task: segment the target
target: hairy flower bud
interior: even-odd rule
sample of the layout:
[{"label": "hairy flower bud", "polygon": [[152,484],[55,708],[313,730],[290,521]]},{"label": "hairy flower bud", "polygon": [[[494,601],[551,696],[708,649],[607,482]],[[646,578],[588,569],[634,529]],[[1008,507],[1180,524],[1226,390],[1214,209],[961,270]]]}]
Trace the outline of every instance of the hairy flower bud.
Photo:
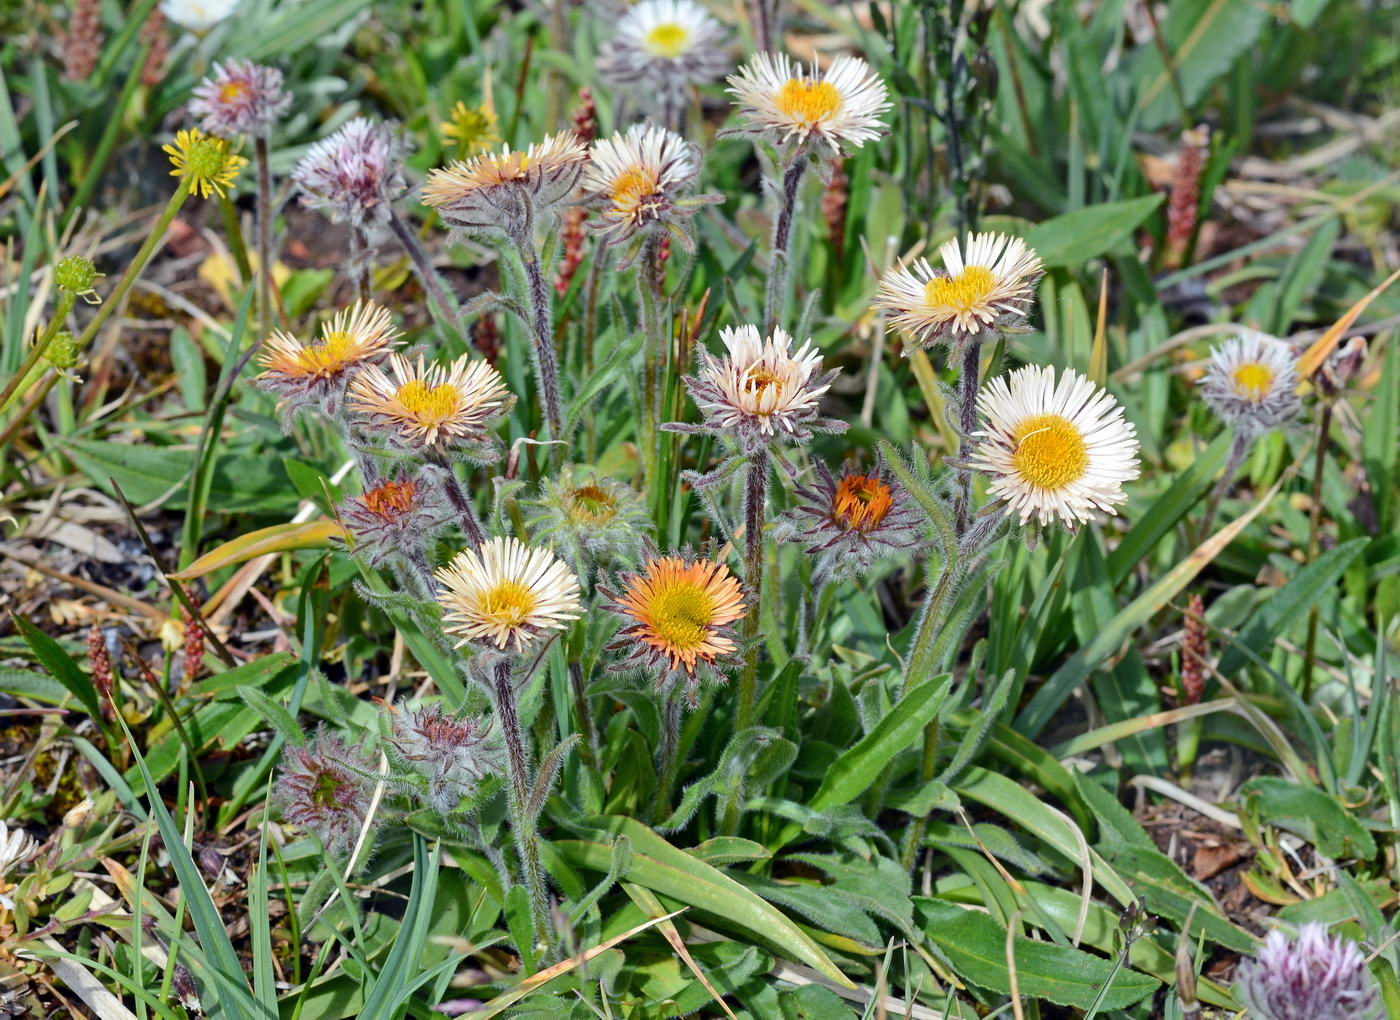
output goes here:
[{"label": "hairy flower bud", "polygon": [[370,793],[364,774],[370,771],[370,763],[359,748],[350,746],[339,734],[323,730],[311,742],[286,748],[274,789],[274,797],[281,806],[284,821],[302,828],[316,836],[332,856],[343,857],[353,849],[368,818]]},{"label": "hairy flower bud", "polygon": [[394,763],[427,781],[426,800],[439,813],[446,814],[456,809],[463,799],[470,796],[485,776],[502,773],[504,766],[502,750],[490,737],[490,728],[475,719],[448,714],[439,703],[414,709],[401,704],[392,710],[391,731],[387,745]]}]

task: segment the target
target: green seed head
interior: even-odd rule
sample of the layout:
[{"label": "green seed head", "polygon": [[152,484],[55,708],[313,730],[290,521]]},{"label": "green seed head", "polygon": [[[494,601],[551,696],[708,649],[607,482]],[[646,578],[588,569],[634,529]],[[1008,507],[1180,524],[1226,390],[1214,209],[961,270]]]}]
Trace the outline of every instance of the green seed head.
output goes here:
[{"label": "green seed head", "polygon": [[79,348],[76,340],[72,333],[67,331],[61,331],[54,335],[45,352],[45,358],[53,366],[61,371],[68,371],[76,367],[79,359]]},{"label": "green seed head", "polygon": [[92,261],[82,256],[74,255],[61,259],[55,267],[55,282],[60,290],[72,294],[78,295],[90,292],[98,274]]},{"label": "green seed head", "polygon": [[196,181],[210,181],[218,179],[225,170],[228,160],[228,145],[223,139],[212,137],[205,137],[194,143],[189,150],[188,165],[190,174]]}]

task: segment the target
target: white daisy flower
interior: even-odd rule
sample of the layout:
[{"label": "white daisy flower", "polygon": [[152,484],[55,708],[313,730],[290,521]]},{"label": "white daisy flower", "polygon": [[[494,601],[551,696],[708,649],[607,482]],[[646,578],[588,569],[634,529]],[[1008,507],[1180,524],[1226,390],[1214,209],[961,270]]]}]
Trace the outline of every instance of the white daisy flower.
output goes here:
[{"label": "white daisy flower", "polygon": [[613,84],[654,89],[673,95],[691,86],[701,86],[717,80],[733,65],[724,49],[726,38],[725,30],[701,5],[691,0],[642,0],[629,8],[617,23],[614,35],[602,48],[599,58],[599,69],[603,78]]},{"label": "white daisy flower", "polygon": [[727,433],[736,439],[746,454],[776,440],[809,440],[812,430],[841,431],[845,424],[817,418],[821,396],[828,390],[835,371],[821,374],[822,358],[808,339],[796,352],[792,350],[793,337],[777,327],[770,338],[765,339],[754,324],[720,331],[727,353],[718,359],[707,352],[700,353],[700,372],[683,380],[704,418],[703,431]]},{"label": "white daisy flower", "polygon": [[238,5],[239,0],[162,0],[161,9],[167,18],[186,29],[202,35],[219,22],[231,15]]},{"label": "white daisy flower", "polygon": [[1280,427],[1299,414],[1300,404],[1297,394],[1297,360],[1290,345],[1284,341],[1253,330],[1244,331],[1213,352],[1204,378],[1200,384],[1200,394],[1215,414],[1243,435],[1253,437]]},{"label": "white daisy flower", "polygon": [[264,342],[259,358],[263,371],[256,377],[256,385],[279,398],[279,407],[288,419],[304,409],[315,405],[334,418],[351,377],[365,365],[377,364],[386,358],[398,333],[387,308],[367,301],[341,310],[322,326],[319,339],[305,344],[291,334],[276,329]]},{"label": "white daisy flower", "polygon": [[935,270],[926,259],[918,259],[909,267],[901,266],[886,272],[880,281],[874,307],[889,312],[889,327],[903,331],[921,348],[981,339],[989,333],[1020,328],[1027,317],[1035,283],[1044,271],[1038,254],[1021,239],[990,233],[970,235],[964,252],[956,238],[947,242],[939,248],[944,267]]},{"label": "white daisy flower", "polygon": [[767,135],[778,144],[820,142],[838,154],[845,145],[857,147],[882,135],[888,130],[879,116],[890,108],[885,85],[864,60],[848,55],[837,56],[824,72],[815,66],[809,72],[783,54],[759,53],[727,81],[748,129]]},{"label": "white daisy flower", "polygon": [[499,230],[514,238],[538,217],[551,212],[572,195],[589,156],[587,147],[572,130],[552,135],[522,151],[512,151],[507,145],[498,153],[488,153],[430,170],[421,191],[422,204],[437,209],[445,223],[472,236]]},{"label": "white daisy flower", "polygon": [[38,844],[21,829],[17,828],[10,830],[4,821],[0,819],[0,906],[12,911],[15,905],[13,899],[7,894],[11,887],[6,880],[7,873],[17,862],[31,854]]},{"label": "white daisy flower", "polygon": [[421,355],[415,364],[397,353],[388,356],[389,373],[373,363],[364,365],[349,385],[350,408],[366,421],[371,431],[403,450],[418,453],[432,452],[451,447],[479,447],[489,444],[489,425],[510,408],[512,398],[499,371],[484,359],[473,359],[464,355],[448,365],[426,364]]},{"label": "white daisy flower", "polygon": [[979,408],[986,421],[969,465],[992,476],[991,495],[1006,501],[1023,524],[1034,515],[1042,526],[1057,518],[1070,527],[1095,519],[1098,510],[1111,514],[1127,499],[1121,485],[1139,476],[1134,426],[1124,420],[1123,411],[1112,396],[1073,370],[1066,370],[1057,383],[1052,366],[1027,366],[990,381],[979,396]]},{"label": "white daisy flower", "polygon": [[667,129],[648,124],[638,124],[631,127],[625,135],[618,133],[609,139],[600,139],[593,144],[583,186],[600,212],[599,229],[617,241],[625,240],[646,227],[693,213],[695,208],[681,203],[682,194],[690,188],[699,173],[700,159],[698,148]]},{"label": "white daisy flower", "polygon": [[404,141],[393,127],[357,116],[330,136],[311,145],[292,173],[292,181],[300,192],[302,204],[325,212],[335,222],[344,221],[355,227],[384,225],[389,221],[392,203],[406,187],[403,175]]},{"label": "white daisy flower", "polygon": [[195,88],[189,110],[192,116],[201,118],[200,125],[204,131],[220,136],[265,134],[290,106],[292,98],[283,87],[283,76],[279,70],[244,60],[232,60],[226,65],[216,62],[211,73]]},{"label": "white daisy flower", "polygon": [[444,632],[459,638],[458,646],[471,642],[522,651],[548,631],[562,629],[581,614],[579,580],[566,564],[547,549],[528,547],[514,538],[493,537],[481,545],[479,553],[469,548],[459,552],[449,565],[435,572],[442,589],[437,599],[444,611]]}]

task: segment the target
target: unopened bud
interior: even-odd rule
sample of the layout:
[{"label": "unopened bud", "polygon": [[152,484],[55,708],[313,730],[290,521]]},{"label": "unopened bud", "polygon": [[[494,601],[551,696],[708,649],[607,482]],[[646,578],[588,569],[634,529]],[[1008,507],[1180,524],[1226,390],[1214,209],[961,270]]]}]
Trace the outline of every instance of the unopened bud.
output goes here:
[{"label": "unopened bud", "polygon": [[1359,372],[1367,352],[1367,345],[1364,338],[1358,336],[1351,338],[1348,342],[1337,349],[1324,363],[1317,373],[1317,383],[1321,391],[1328,396],[1334,396],[1348,387]]},{"label": "unopened bud", "polygon": [[1193,960],[1190,933],[1190,921],[1195,912],[1194,904],[1187,922],[1179,936],[1175,959],[1176,992],[1180,1002],[1183,1016],[1189,1018],[1198,1016],[1200,1009],[1196,993],[1196,972]]},{"label": "unopened bud", "polygon": [[177,964],[172,977],[172,989],[180,1006],[190,1013],[204,1016],[204,1011],[199,996],[197,987],[192,976],[186,967],[181,964]]},{"label": "unopened bud", "polygon": [[225,865],[225,858],[216,848],[206,846],[199,849],[198,854],[198,862],[201,869],[210,880],[218,879],[223,872]]}]

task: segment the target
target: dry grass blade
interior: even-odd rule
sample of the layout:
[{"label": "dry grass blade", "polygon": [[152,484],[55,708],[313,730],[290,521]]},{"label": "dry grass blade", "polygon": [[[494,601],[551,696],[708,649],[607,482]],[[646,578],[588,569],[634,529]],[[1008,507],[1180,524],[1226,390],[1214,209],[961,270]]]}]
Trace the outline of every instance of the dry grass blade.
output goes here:
[{"label": "dry grass blade", "polygon": [[0,183],[0,198],[4,197],[22,177],[26,176],[34,167],[38,165],[63,136],[77,127],[79,122],[75,120],[69,122],[58,128],[47,142],[18,170],[6,180]]},{"label": "dry grass blade", "polygon": [[496,997],[482,1009],[464,1015],[467,1020],[488,1020],[556,978],[593,959],[620,943],[646,930],[671,919],[684,912],[684,908],[658,918],[653,918],[628,930],[600,944],[539,972],[521,982],[514,988]]},{"label": "dry grass blade", "polygon": [[[88,970],[76,961],[63,958],[54,958],[47,961],[54,973],[78,994],[86,1005],[105,1020],[136,1020],[135,1015]],[[42,939],[46,947],[56,952],[66,952],[61,944],[51,936],[46,936]]]},{"label": "dry grass blade", "polygon": [[1024,1020],[1024,1013],[1019,991],[1019,980],[1015,956],[1015,942],[1016,932],[1023,912],[1019,909],[1008,919],[1005,946],[1005,952],[1008,971],[1010,989],[1009,994],[1010,1001],[1016,1020]]},{"label": "dry grass blade", "polygon": [[1340,341],[1343,335],[1366,308],[1383,292],[1400,277],[1400,270],[1396,270],[1388,278],[1353,305],[1342,317],[1308,348],[1299,361],[1298,372],[1300,380],[1307,380],[1319,369]]},{"label": "dry grass blade", "polygon": [[653,894],[643,887],[624,883],[624,891],[640,908],[659,921],[659,930],[691,971],[711,995],[715,1002],[731,1020],[738,1019],[690,954],[676,927],[672,921],[661,916],[664,912],[664,908]]},{"label": "dry grass blade", "polygon": [[1097,386],[1102,387],[1106,384],[1108,376],[1108,360],[1106,326],[1108,303],[1107,268],[1102,273],[1095,332],[1089,358],[1088,379]]}]

